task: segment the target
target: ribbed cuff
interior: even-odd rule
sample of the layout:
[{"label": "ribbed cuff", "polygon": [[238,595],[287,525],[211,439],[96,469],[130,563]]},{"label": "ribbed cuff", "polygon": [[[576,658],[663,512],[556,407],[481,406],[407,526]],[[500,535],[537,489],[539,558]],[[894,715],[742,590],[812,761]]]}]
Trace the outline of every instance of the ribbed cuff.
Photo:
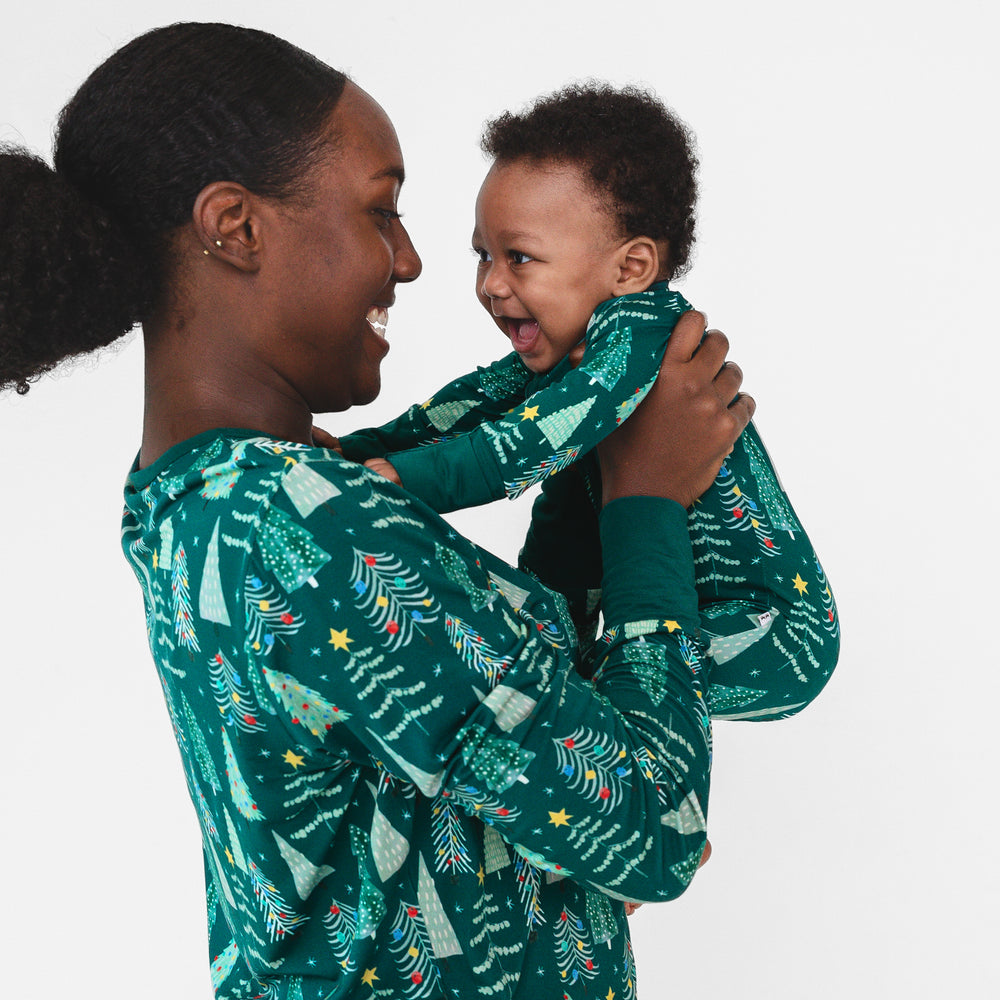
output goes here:
[{"label": "ribbed cuff", "polygon": [[694,565],[685,509],[674,501],[656,497],[636,496],[617,499],[606,505],[599,516],[604,570],[602,604],[605,626],[647,619],[662,619],[676,622],[686,631],[696,635],[699,628],[698,601],[694,583]]},{"label": "ribbed cuff", "polygon": [[430,446],[393,453],[387,456],[399,475],[404,488],[418,497],[438,513],[444,513],[465,507],[483,504],[503,496],[503,486],[489,483],[473,445],[474,432]]}]

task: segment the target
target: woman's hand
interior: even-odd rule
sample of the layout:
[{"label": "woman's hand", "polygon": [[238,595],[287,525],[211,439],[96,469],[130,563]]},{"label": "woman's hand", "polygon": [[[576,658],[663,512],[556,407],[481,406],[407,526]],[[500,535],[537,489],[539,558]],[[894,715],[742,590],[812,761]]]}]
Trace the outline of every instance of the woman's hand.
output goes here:
[{"label": "woman's hand", "polygon": [[718,331],[705,332],[705,315],[693,311],[683,314],[669,339],[656,383],[633,414],[598,446],[605,504],[616,498],[637,495],[658,496],[674,500],[688,508],[710,486],[723,462],[754,413],[754,399],[739,392],[743,374],[736,364],[724,361],[729,346],[726,337]]}]

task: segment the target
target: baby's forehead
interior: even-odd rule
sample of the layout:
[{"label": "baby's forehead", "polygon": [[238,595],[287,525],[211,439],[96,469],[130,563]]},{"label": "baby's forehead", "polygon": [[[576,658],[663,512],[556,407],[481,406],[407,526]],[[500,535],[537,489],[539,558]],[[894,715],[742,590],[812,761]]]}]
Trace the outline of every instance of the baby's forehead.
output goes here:
[{"label": "baby's forehead", "polygon": [[476,208],[477,223],[491,224],[501,219],[514,221],[512,235],[520,228],[551,224],[568,213],[595,229],[610,230],[617,234],[620,229],[617,207],[611,191],[603,187],[592,177],[586,164],[569,159],[537,158],[521,158],[495,161],[483,182]]}]

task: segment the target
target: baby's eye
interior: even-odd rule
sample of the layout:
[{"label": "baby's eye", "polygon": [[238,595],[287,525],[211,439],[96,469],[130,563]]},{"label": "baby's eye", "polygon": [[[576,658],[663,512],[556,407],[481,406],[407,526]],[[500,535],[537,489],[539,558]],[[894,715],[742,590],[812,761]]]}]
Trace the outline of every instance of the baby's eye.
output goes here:
[{"label": "baby's eye", "polygon": [[512,250],[507,253],[512,264],[517,265],[523,264],[534,259],[530,256],[522,252],[514,250]]},{"label": "baby's eye", "polygon": [[491,260],[489,253],[482,248],[474,246],[470,248],[472,253],[477,257],[480,264],[485,264],[490,262]]}]

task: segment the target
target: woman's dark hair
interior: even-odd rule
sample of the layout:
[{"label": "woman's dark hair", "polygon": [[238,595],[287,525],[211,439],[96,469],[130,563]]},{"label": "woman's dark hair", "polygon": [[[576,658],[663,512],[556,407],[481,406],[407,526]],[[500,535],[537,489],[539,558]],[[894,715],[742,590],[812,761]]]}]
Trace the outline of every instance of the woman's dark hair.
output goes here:
[{"label": "woman's dark hair", "polygon": [[500,163],[523,160],[577,165],[618,222],[622,236],[644,236],[668,242],[667,276],[675,277],[685,271],[694,238],[697,163],[692,132],[652,92],[630,85],[619,89],[605,83],[591,81],[572,85],[538,99],[520,114],[507,112],[486,123],[481,140],[482,149]]},{"label": "woman's dark hair", "polygon": [[23,148],[0,146],[0,387],[27,393],[30,382],[68,356],[85,353],[114,341],[147,315],[162,291],[170,232],[188,221],[197,195],[211,181],[235,181],[264,196],[282,199],[306,194],[308,170],[329,147],[328,120],[343,91],[347,77],[289,43],[263,31],[223,24],[183,23],[152,30],[119,49],[91,74],[60,114],[54,147],[55,171]]}]

